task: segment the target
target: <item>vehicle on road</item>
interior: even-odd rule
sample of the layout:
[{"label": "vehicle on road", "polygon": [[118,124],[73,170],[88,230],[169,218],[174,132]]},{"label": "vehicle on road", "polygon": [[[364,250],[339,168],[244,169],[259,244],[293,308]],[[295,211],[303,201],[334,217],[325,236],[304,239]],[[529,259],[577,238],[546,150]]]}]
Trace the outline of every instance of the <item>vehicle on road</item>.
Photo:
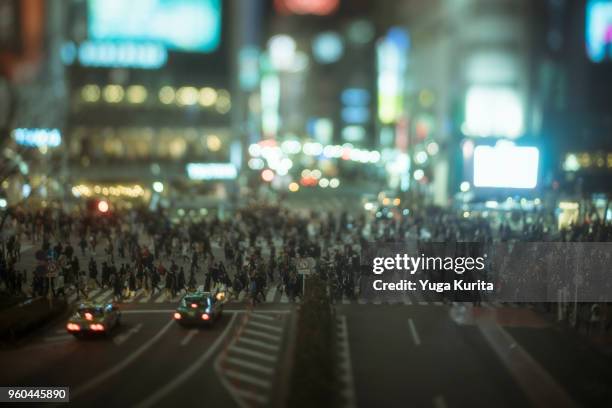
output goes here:
[{"label": "vehicle on road", "polygon": [[183,297],[173,315],[174,320],[179,324],[183,326],[190,325],[212,325],[222,315],[223,309],[223,302],[218,295],[210,292],[197,292],[192,294],[188,294]]},{"label": "vehicle on road", "polygon": [[118,308],[111,303],[105,304],[83,303],[78,306],[76,311],[69,319],[66,325],[67,332],[76,336],[74,337],[81,337],[86,334],[107,334],[120,324],[121,314]]}]

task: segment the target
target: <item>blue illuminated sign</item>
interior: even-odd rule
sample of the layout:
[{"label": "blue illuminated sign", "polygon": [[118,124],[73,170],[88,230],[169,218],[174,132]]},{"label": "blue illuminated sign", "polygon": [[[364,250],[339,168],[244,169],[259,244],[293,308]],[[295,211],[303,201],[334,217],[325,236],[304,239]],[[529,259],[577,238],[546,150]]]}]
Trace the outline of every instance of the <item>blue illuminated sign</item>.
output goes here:
[{"label": "blue illuminated sign", "polygon": [[608,0],[590,0],[587,5],[586,16],[586,46],[589,57],[593,62],[601,62],[605,60],[612,60],[612,1]]},{"label": "blue illuminated sign", "polygon": [[370,100],[370,94],[367,89],[359,88],[348,88],[343,90],[341,94],[341,100],[344,105],[351,106],[365,106],[369,104]]},{"label": "blue illuminated sign", "polygon": [[17,144],[30,147],[58,147],[61,143],[61,134],[59,129],[50,129],[28,128],[18,128],[13,131],[14,138]]},{"label": "blue illuminated sign", "polygon": [[221,34],[221,0],[88,0],[88,31],[90,40],[160,42],[168,49],[180,51],[209,53],[214,51],[219,47]]},{"label": "blue illuminated sign", "polygon": [[192,180],[231,180],[237,178],[237,170],[233,163],[188,163],[186,166],[187,175]]},{"label": "blue illuminated sign", "polygon": [[369,121],[370,117],[370,113],[369,108],[365,107],[346,107],[342,109],[341,114],[342,119],[345,123],[358,124],[363,124]]},{"label": "blue illuminated sign", "polygon": [[86,41],[79,46],[77,55],[79,63],[83,66],[92,67],[113,67],[155,69],[159,68],[165,64],[167,60],[167,51],[161,43],[144,43],[128,41],[117,42],[107,41]]}]

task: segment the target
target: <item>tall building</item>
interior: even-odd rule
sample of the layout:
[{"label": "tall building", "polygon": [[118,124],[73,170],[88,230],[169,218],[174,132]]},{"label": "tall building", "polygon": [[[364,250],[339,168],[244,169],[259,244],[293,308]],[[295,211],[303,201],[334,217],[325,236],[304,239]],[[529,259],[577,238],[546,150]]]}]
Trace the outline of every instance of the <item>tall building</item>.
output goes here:
[{"label": "tall building", "polygon": [[[472,148],[481,144],[492,145],[502,139],[523,143],[534,143],[538,136],[533,117],[532,93],[535,14],[532,2],[511,0],[467,0],[454,2],[435,1],[431,2],[408,1],[397,3],[397,20],[409,33],[411,42],[406,79],[406,118],[409,135],[409,150],[411,155],[413,183],[437,204],[445,205],[450,197],[461,190],[471,190],[474,185],[474,164],[471,156]],[[482,188],[477,190],[482,196],[496,194],[503,189]]]},{"label": "tall building", "polygon": [[604,206],[611,191],[610,178],[612,170],[612,113],[608,110],[612,100],[612,70],[612,1],[602,0],[580,0],[576,1],[549,1],[543,12],[547,22],[545,50],[540,72],[539,93],[545,109],[542,115],[542,132],[554,136],[552,156],[557,163],[554,180],[560,194],[570,200],[596,201]]},{"label": "tall building", "polygon": [[[232,188],[226,183],[227,173],[217,176],[214,169],[205,165],[229,164],[232,147],[236,139],[231,128],[232,90],[231,73],[230,3],[213,0],[198,2],[126,2],[112,7],[102,1],[71,2],[67,39],[62,50],[62,57],[68,66],[70,108],[66,138],[74,195],[143,198],[147,201],[160,192],[162,199],[182,195],[192,200],[184,203],[172,202],[178,206],[194,204],[193,197],[211,194],[223,199]],[[192,162],[202,166],[190,174],[187,166]]]}]

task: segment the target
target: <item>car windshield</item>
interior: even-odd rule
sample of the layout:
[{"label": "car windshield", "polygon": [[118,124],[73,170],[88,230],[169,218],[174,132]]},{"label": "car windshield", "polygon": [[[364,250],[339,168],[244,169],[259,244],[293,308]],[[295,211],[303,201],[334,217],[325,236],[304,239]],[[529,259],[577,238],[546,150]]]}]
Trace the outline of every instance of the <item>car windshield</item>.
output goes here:
[{"label": "car windshield", "polygon": [[89,307],[86,307],[78,309],[78,313],[81,317],[86,318],[88,313],[94,317],[100,317],[104,315],[102,308]]},{"label": "car windshield", "polygon": [[193,296],[191,297],[187,297],[183,298],[182,302],[182,306],[188,307],[186,306],[192,307],[191,305],[195,304],[198,307],[204,306],[208,306],[209,304],[209,299],[208,297],[198,296],[197,297]]}]

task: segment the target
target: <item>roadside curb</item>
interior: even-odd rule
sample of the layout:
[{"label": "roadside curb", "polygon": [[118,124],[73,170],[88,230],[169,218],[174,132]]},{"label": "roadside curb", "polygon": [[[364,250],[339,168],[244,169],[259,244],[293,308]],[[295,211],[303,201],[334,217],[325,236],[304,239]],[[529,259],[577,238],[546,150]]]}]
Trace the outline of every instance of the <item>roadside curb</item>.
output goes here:
[{"label": "roadside curb", "polygon": [[279,387],[279,392],[275,394],[275,398],[272,402],[271,406],[280,408],[287,406],[287,402],[290,388],[290,381],[293,369],[293,358],[297,333],[297,317],[300,312],[300,308],[298,305],[289,316],[289,321],[286,330],[286,336],[283,361],[278,370],[276,380]]}]

